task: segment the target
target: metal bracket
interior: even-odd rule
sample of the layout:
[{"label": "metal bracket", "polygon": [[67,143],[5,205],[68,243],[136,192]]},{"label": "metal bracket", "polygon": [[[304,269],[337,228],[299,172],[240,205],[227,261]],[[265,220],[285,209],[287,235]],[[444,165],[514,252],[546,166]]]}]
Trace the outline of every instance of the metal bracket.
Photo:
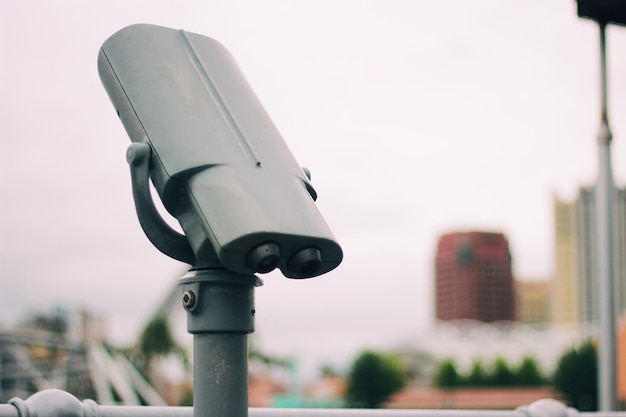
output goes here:
[{"label": "metal bracket", "polygon": [[173,229],[163,220],[154,203],[149,188],[149,175],[151,151],[150,144],[143,142],[138,142],[130,145],[127,151],[126,157],[130,167],[131,175],[133,196],[137,215],[143,231],[156,248],[166,255],[185,263],[193,265],[196,261],[196,257],[186,237]]}]

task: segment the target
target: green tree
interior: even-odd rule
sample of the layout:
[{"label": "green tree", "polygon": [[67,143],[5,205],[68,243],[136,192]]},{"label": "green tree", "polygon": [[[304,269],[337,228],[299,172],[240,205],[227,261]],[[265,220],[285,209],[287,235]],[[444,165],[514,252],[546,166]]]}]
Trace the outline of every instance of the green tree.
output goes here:
[{"label": "green tree", "polygon": [[171,334],[166,318],[162,316],[155,316],[148,324],[142,332],[139,342],[139,348],[146,358],[151,358],[155,356],[164,355],[168,354],[176,345]]},{"label": "green tree", "polygon": [[173,353],[180,357],[184,364],[188,365],[188,357],[185,349],[177,344],[172,335],[166,317],[161,315],[157,315],[149,322],[142,332],[134,351],[139,354],[139,358],[135,357],[135,363],[142,371],[144,375],[150,379],[150,369],[154,359],[160,356],[166,356]]},{"label": "green tree", "polygon": [[521,386],[540,386],[546,384],[547,381],[537,362],[533,357],[525,356],[515,371],[515,377],[516,385]]},{"label": "green tree", "polygon": [[447,358],[440,362],[435,373],[434,379],[434,383],[437,387],[444,388],[451,388],[458,387],[461,382],[461,378],[457,370],[457,366],[455,361],[451,358]]},{"label": "green tree", "polygon": [[364,351],[355,360],[348,375],[348,384],[345,399],[348,406],[355,408],[380,408],[391,395],[404,387],[406,383],[405,372],[399,360],[391,356],[385,355],[370,351]]},{"label": "green tree", "polygon": [[433,378],[433,384],[441,388],[449,388],[462,386],[475,387],[482,387],[486,386],[493,387],[520,386],[540,386],[545,385],[548,381],[541,371],[536,360],[529,356],[524,357],[518,366],[511,366],[504,357],[498,356],[487,369],[480,359],[475,359],[472,363],[471,369],[465,374],[460,374],[454,359],[450,358],[445,359],[439,362]]},{"label": "green tree", "polygon": [[515,384],[515,376],[505,358],[501,357],[497,357],[493,365],[493,369],[491,374],[489,378],[489,385],[501,387],[511,386]]},{"label": "green tree", "polygon": [[554,385],[564,396],[569,405],[576,408],[581,411],[593,411],[597,410],[597,356],[596,349],[591,341],[586,341],[582,345],[573,348],[565,352],[559,360],[554,376]]},{"label": "green tree", "polygon": [[464,385],[472,387],[478,387],[485,386],[489,385],[489,377],[486,372],[483,365],[482,361],[480,359],[476,359],[472,362],[472,366],[469,373],[464,381]]}]

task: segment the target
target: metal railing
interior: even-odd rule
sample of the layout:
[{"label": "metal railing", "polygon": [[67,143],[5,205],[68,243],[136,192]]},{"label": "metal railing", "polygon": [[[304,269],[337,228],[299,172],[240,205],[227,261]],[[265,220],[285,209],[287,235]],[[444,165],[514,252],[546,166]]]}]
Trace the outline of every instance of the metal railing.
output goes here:
[{"label": "metal railing", "polygon": [[[510,411],[464,410],[401,410],[371,409],[293,409],[249,408],[249,417],[408,417],[572,417],[576,416],[613,417],[626,417],[626,412],[580,412],[553,399],[543,399],[526,406],[522,406]],[[9,400],[8,404],[0,404],[0,417],[158,417],[193,417],[193,407],[121,406],[110,406],[98,405],[95,401],[89,400],[80,401],[71,394],[61,390],[46,390],[33,395],[26,400],[16,398]]]}]

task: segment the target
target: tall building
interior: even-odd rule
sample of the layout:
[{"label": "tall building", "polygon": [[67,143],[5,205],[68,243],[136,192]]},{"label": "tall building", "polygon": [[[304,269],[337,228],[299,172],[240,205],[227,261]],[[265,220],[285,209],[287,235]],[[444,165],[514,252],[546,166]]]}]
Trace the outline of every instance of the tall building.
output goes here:
[{"label": "tall building", "polygon": [[[597,287],[597,239],[595,186],[580,187],[576,200],[568,202],[555,197],[554,202],[555,224],[555,272],[551,297],[552,315],[553,321],[558,324],[573,323],[592,323],[597,321],[599,312]],[[613,225],[612,229],[613,251],[613,275],[616,317],[620,316],[626,308],[626,188],[616,188],[613,195]]]},{"label": "tall building", "polygon": [[578,241],[577,234],[575,204],[563,201],[555,197],[554,201],[555,237],[554,241],[555,247],[555,269],[552,283],[551,296],[551,321],[555,324],[564,325],[578,322],[579,312],[578,287],[576,279],[578,272],[576,242]]},{"label": "tall building", "polygon": [[516,296],[516,305],[517,307],[516,316],[518,322],[530,324],[540,324],[550,322],[549,296],[550,282],[546,280],[536,281],[527,281],[515,280]]},{"label": "tall building", "polygon": [[502,233],[482,232],[460,232],[443,235],[439,240],[436,257],[436,282],[435,286],[436,296],[436,319],[444,321],[463,319],[472,319],[485,322],[508,320],[515,320],[515,296],[509,247],[506,237]]}]

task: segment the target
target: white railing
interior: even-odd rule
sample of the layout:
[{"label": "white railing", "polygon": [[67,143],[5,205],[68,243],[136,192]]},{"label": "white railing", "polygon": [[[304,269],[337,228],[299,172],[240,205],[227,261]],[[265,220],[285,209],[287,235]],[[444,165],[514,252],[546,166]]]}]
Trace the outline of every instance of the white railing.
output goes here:
[{"label": "white railing", "polygon": [[[550,399],[543,399],[526,406],[522,406],[510,411],[464,410],[412,410],[362,409],[289,409],[249,408],[249,417],[436,417],[573,417],[577,416],[610,417],[626,417],[626,412],[579,412],[575,409],[567,407],[558,401]],[[69,393],[59,390],[47,390],[35,394],[26,400],[18,399],[11,399],[7,404],[0,404],[0,417],[155,417],[193,417],[193,407],[120,406],[102,406],[91,400],[81,401]]]}]

